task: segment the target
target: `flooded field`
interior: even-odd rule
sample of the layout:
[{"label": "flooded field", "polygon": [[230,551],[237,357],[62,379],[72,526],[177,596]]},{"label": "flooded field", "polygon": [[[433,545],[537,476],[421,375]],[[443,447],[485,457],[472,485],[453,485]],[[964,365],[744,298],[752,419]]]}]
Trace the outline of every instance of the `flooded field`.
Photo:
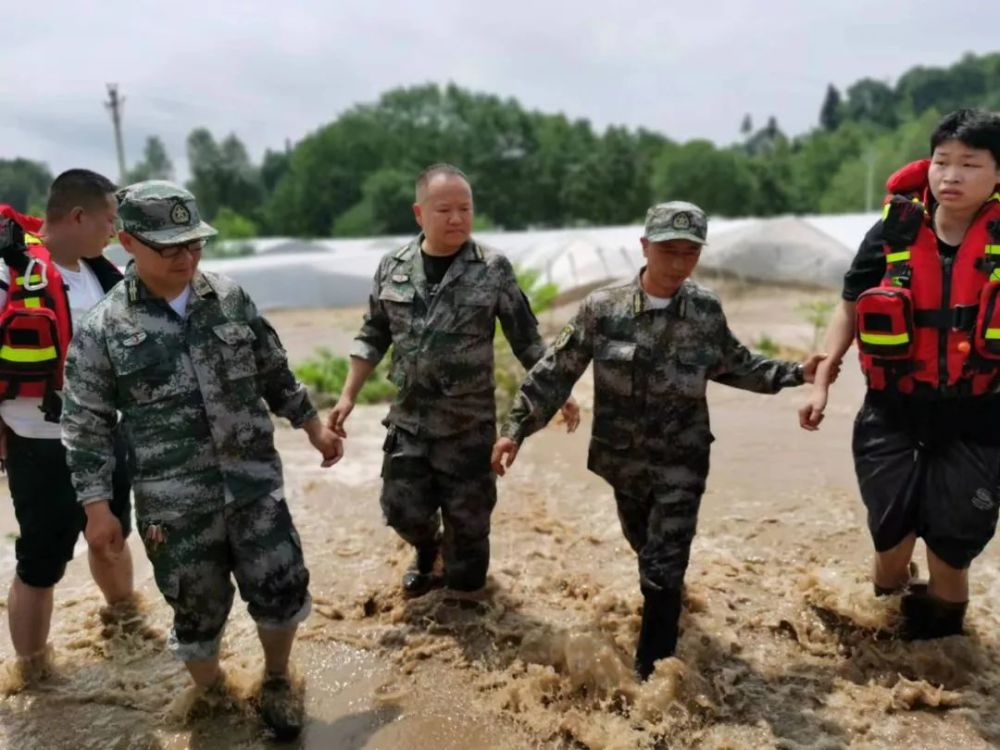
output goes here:
[{"label": "flooded field", "polygon": [[[398,582],[411,554],[381,522],[378,503],[383,407],[359,407],[351,418],[346,459],[331,471],[320,470],[303,434],[278,430],[292,510],[303,539],[316,605],[293,654],[311,722],[296,746],[307,748],[404,748],[415,750],[555,748],[988,748],[1000,744],[1000,553],[992,545],[974,567],[968,637],[918,644],[902,644],[892,636],[899,601],[875,601],[868,581],[869,543],[849,457],[850,427],[863,390],[853,363],[836,390],[821,433],[805,434],[795,424],[802,390],[769,397],[712,386],[710,395],[716,444],[687,584],[678,657],[661,663],[650,683],[637,685],[630,671],[641,606],[635,558],[621,534],[609,487],[585,470],[587,413],[579,433],[567,437],[556,424],[528,441],[511,473],[501,481],[494,526],[490,584],[480,596],[458,596],[443,589],[409,602],[398,595]],[[138,618],[106,614],[80,554],[57,591],[52,642],[57,670],[41,686],[18,692],[5,620],[0,629],[1,686],[11,694],[0,699],[0,746],[11,748],[271,748],[252,714],[261,661],[252,623],[238,599],[222,645],[231,698],[211,705],[191,694],[183,668],[163,650],[169,615],[154,586],[141,546],[131,540],[144,605]],[[748,342],[762,335],[806,349],[812,333],[794,309],[808,294],[756,289],[726,298],[731,326]],[[296,358],[318,342],[342,351],[357,314],[299,311],[271,315]],[[14,560],[12,539],[0,540],[0,570],[8,581]],[[0,532],[15,531],[9,501],[2,500]],[[586,407],[590,385],[583,381],[576,393]],[[557,312],[548,323],[556,327],[566,312]]]}]

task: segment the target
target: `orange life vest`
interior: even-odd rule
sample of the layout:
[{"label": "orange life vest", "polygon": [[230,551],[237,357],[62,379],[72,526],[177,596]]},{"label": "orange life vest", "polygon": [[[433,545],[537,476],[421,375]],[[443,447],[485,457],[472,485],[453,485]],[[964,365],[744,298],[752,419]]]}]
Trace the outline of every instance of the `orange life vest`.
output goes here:
[{"label": "orange life vest", "polygon": [[981,395],[995,391],[1000,380],[1000,191],[992,196],[983,206],[966,233],[955,258],[941,257],[926,205],[930,198],[926,179],[928,162],[924,160],[905,167],[888,181],[890,193],[884,207],[883,232],[886,273],[880,285],[863,293],[857,300],[856,333],[862,369],[872,390],[896,390],[904,394],[931,390],[940,395]]},{"label": "orange life vest", "polygon": [[18,213],[8,206],[0,204],[0,221],[12,221],[22,230],[24,239],[16,232],[14,241],[0,249],[9,273],[7,301],[0,313],[0,401],[20,396],[42,398],[47,420],[58,421],[58,399],[55,393],[62,388],[64,361],[73,331],[68,297],[62,276],[37,234],[41,228],[41,220]]}]

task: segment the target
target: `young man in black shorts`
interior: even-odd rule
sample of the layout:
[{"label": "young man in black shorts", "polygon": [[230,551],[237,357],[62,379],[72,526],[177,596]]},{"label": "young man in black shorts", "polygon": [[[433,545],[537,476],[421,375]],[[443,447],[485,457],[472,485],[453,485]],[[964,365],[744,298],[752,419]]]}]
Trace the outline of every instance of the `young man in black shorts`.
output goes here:
[{"label": "young man in black shorts", "polygon": [[[85,524],[85,513],[74,492],[61,439],[59,393],[63,362],[74,324],[122,278],[119,270],[101,254],[113,232],[117,209],[113,182],[89,170],[72,169],[57,177],[50,188],[44,221],[16,213],[8,206],[0,206],[0,222],[14,222],[7,232],[0,273],[0,443],[20,533],[15,545],[17,567],[8,598],[9,628],[22,675],[29,678],[47,670],[47,642],[52,618],[54,586],[61,580]],[[129,600],[133,592],[132,560],[125,544],[119,554],[89,552],[90,571],[109,605]],[[130,489],[122,443],[117,448],[113,508],[127,537],[130,527]],[[52,340],[41,342],[31,327],[41,311],[53,321]]]},{"label": "young man in black shorts", "polygon": [[[868,390],[854,427],[853,449],[856,471],[875,549],[874,582],[876,594],[902,593],[903,635],[910,638],[934,638],[962,633],[969,592],[967,570],[995,533],[1000,496],[1000,238],[1000,114],[966,109],[946,115],[930,136],[931,159],[910,164],[891,177],[883,220],[868,232],[845,278],[843,300],[832,321],[827,338],[828,359],[820,365],[810,402],[800,410],[800,424],[807,430],[818,429],[828,397],[828,367],[840,360],[856,338]],[[912,553],[918,536],[926,542],[930,580],[925,584],[913,581]]]}]

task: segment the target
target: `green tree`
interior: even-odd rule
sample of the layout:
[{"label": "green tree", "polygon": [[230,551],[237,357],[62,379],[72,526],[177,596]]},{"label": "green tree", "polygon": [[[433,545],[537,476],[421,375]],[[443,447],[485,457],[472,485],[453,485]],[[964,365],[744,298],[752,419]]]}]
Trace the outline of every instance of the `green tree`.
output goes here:
[{"label": "green tree", "polygon": [[127,178],[130,183],[153,179],[174,180],[174,168],[162,140],[157,136],[149,136],[145,143],[142,160],[137,163],[129,172]]},{"label": "green tree", "polygon": [[252,164],[244,145],[235,134],[231,134],[218,144],[208,129],[200,128],[190,133],[187,143],[188,157],[192,176],[188,186],[197,197],[201,211],[211,221],[222,207],[228,207],[245,216],[254,216],[260,210],[263,198],[263,190],[259,169]]},{"label": "green tree", "polygon": [[842,102],[840,92],[832,83],[828,85],[826,93],[821,109],[819,119],[820,125],[825,131],[830,132],[836,130],[840,125],[842,121]]},{"label": "green tree", "polygon": [[653,190],[657,200],[673,200],[680,199],[692,201],[710,213],[725,216],[741,216],[749,213],[751,199],[757,187],[749,159],[740,149],[717,149],[710,141],[694,140],[665,153],[655,166],[653,177]]},{"label": "green tree", "polygon": [[47,167],[41,163],[21,158],[10,159],[0,159],[0,203],[7,203],[20,212],[30,212],[40,216],[44,209],[47,193],[53,178]]},{"label": "green tree", "polygon": [[859,122],[868,122],[887,127],[895,127],[897,123],[896,96],[892,87],[885,83],[871,78],[862,78],[847,89],[847,98],[844,109],[844,113],[847,118]]}]

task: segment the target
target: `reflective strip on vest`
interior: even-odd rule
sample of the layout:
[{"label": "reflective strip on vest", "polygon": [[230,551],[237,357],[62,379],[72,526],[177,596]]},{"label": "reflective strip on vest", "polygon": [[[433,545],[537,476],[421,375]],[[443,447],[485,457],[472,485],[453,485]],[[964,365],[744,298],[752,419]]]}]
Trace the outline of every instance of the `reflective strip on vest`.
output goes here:
[{"label": "reflective strip on vest", "polygon": [[993,254],[1000,255],[1000,245],[989,244],[985,246],[985,254]]},{"label": "reflective strip on vest", "polygon": [[[907,261],[911,260],[911,254],[910,250],[903,251],[887,254],[886,259],[887,263],[893,263]],[[1000,251],[999,247],[997,251]]]},{"label": "reflective strip on vest", "polygon": [[0,349],[0,360],[23,363],[34,363],[52,360],[57,358],[56,348],[54,346],[40,349],[34,349],[16,348],[4,345]]},{"label": "reflective strip on vest", "polygon": [[895,346],[908,343],[910,339],[908,333],[892,334],[879,334],[860,332],[860,340],[864,343],[880,346]]},{"label": "reflective strip on vest", "polygon": [[989,340],[995,340],[1000,339],[1000,328],[988,328],[985,334],[985,338]]},{"label": "reflective strip on vest", "polygon": [[[41,283],[42,279],[41,275],[33,274],[28,279],[29,283]],[[24,287],[25,281],[25,276],[17,276],[16,279],[16,284]],[[1000,252],[1000,250],[997,251]]]},{"label": "reflective strip on vest", "polygon": [[23,300],[24,308],[41,308],[41,299],[38,297],[28,297]]}]

